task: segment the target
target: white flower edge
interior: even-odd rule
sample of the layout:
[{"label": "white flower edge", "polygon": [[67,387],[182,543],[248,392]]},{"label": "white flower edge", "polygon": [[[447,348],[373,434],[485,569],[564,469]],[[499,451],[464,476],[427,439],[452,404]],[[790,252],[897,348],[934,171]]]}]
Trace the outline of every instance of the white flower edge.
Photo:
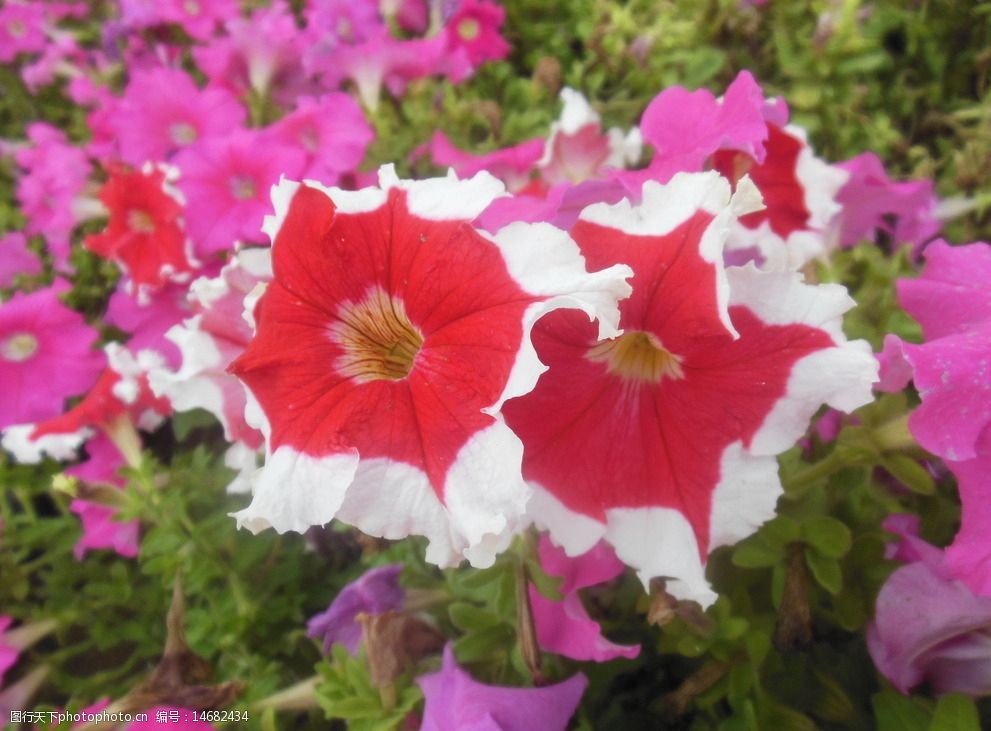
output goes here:
[{"label": "white flower edge", "polygon": [[626,280],[634,274],[627,265],[616,265],[591,274],[585,268],[585,260],[576,244],[567,233],[549,224],[516,222],[502,228],[494,235],[483,234],[499,248],[511,278],[530,294],[547,298],[528,307],[523,316],[523,335],[518,353],[503,391],[497,401],[484,411],[491,414],[497,413],[506,400],[531,392],[546,367],[540,361],[531,342],[531,329],[538,320],[551,311],[562,308],[580,309],[593,321],[598,321],[600,339],[614,337],[620,333],[618,301],[631,295],[632,289]]},{"label": "white flower edge", "polygon": [[745,177],[738,182],[736,192],[731,194],[730,183],[715,171],[702,173],[678,173],[665,185],[650,180],[643,184],[641,202],[635,206],[626,198],[615,204],[598,203],[587,207],[578,215],[580,220],[619,230],[634,236],[660,236],[667,235],[698,212],[703,211],[713,216],[699,243],[700,256],[716,268],[717,305],[720,319],[727,331],[735,337],[738,335],[728,315],[729,287],[724,271],[723,252],[727,240],[739,217],[761,209],[763,204],[760,194],[749,178]]},{"label": "white flower edge", "polygon": [[824,403],[847,413],[873,400],[872,386],[878,379],[878,364],[868,343],[862,340],[848,341],[842,330],[842,315],[855,304],[843,286],[836,284],[808,285],[800,273],[789,271],[760,271],[752,263],[742,267],[731,267],[726,269],[731,291],[731,304],[745,306],[765,323],[776,325],[801,324],[821,330],[830,337],[835,345],[806,355],[794,364],[783,396],[777,401],[754,436],[749,448],[756,455],[773,455],[790,448],[805,432],[814,413]]},{"label": "white flower edge", "polygon": [[[569,556],[578,556],[590,550],[602,538],[613,547],[621,561],[635,570],[646,589],[653,578],[665,578],[667,591],[677,598],[696,601],[704,607],[711,605],[716,596],[705,577],[705,564],[700,557],[698,541],[686,517],[678,510],[668,507],[609,508],[605,511],[606,519],[604,523],[569,509],[558,499],[539,485],[532,484],[534,494],[528,509],[528,517],[537,527],[548,531],[554,543],[562,547]],[[765,521],[773,517],[777,499],[782,492],[775,458],[753,456],[737,441],[727,447],[721,458],[720,479],[711,496],[709,552],[722,545],[730,545],[752,534]]]}]

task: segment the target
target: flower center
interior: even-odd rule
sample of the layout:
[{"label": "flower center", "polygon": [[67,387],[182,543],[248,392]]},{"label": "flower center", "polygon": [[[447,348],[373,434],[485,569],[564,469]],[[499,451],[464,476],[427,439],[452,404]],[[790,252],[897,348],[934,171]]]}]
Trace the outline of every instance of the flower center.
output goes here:
[{"label": "flower center", "polygon": [[254,198],[256,194],[256,187],[253,180],[245,176],[235,176],[230,179],[230,189],[233,196],[239,200],[246,200]]},{"label": "flower center", "polygon": [[128,227],[134,232],[147,234],[155,232],[155,223],[153,218],[148,212],[138,209],[130,211],[128,215]]},{"label": "flower center", "polygon": [[20,38],[26,35],[27,29],[25,23],[19,20],[15,20],[8,23],[7,28],[9,34],[15,38]]},{"label": "flower center", "polygon": [[191,16],[196,16],[200,14],[201,8],[200,4],[194,0],[187,0],[183,3],[183,7],[187,14]]},{"label": "flower center", "polygon": [[5,359],[11,362],[22,362],[28,360],[35,354],[39,347],[39,343],[36,337],[29,333],[18,333],[5,340],[0,347],[0,354]]},{"label": "flower center", "polygon": [[194,142],[198,135],[196,128],[191,124],[187,122],[178,122],[171,125],[169,129],[171,140],[178,145],[188,145]]},{"label": "flower center", "polygon": [[680,379],[684,377],[680,357],[665,349],[654,335],[641,331],[628,331],[617,338],[600,342],[587,351],[586,357],[593,361],[605,363],[609,372],[627,379],[655,383],[660,382],[663,378]]},{"label": "flower center", "polygon": [[381,379],[400,380],[409,374],[423,342],[422,334],[410,321],[401,300],[388,294],[380,287],[373,287],[361,303],[345,302],[338,312],[339,321],[331,327],[332,338],[344,349],[344,354],[337,359],[335,366],[340,373],[362,383]]},{"label": "flower center", "polygon": [[479,21],[473,18],[466,18],[459,23],[457,29],[458,34],[463,41],[471,41],[477,38],[480,32],[480,25]]}]

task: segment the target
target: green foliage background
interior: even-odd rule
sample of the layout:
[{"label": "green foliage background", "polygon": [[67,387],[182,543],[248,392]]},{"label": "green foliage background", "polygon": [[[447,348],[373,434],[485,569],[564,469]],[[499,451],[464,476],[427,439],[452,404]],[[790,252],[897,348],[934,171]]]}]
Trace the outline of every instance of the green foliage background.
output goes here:
[{"label": "green foliage background", "polygon": [[[327,717],[347,720],[353,729],[392,729],[421,701],[411,672],[397,682],[397,704],[390,706],[370,683],[364,657],[323,656],[305,634],[305,619],[326,607],[340,587],[369,567],[400,559],[407,565],[403,580],[421,596],[431,597],[424,610],[455,641],[458,658],[481,679],[517,686],[533,682],[517,645],[515,578],[519,564],[541,580],[525,540],[487,571],[439,571],[424,564],[419,540],[384,545],[339,526],[303,536],[238,533],[227,514],[244,500],[223,495],[222,432],[203,414],[181,416],[152,437],[142,469],[130,473],[123,514],[142,520],[141,555],[129,561],[101,551],[76,562],[71,555],[80,527],[67,508],[76,487],[51,463],[35,469],[0,461],[0,610],[26,622],[55,618],[58,630],[28,652],[17,668],[50,669],[36,707],[82,707],[102,697],[119,698],[152,669],[161,654],[172,583],[182,576],[189,645],[213,666],[217,680],[245,683],[238,707],[252,710],[249,728],[327,728]],[[659,89],[675,84],[721,92],[740,69],[750,69],[769,94],[783,96],[823,157],[836,161],[873,149],[897,177],[934,177],[941,196],[973,200],[974,208],[947,224],[947,237],[958,242],[991,238],[991,1],[775,0],[756,8],[734,0],[569,0],[508,0],[505,35],[514,48],[509,60],[484,66],[472,81],[456,87],[433,79],[415,83],[401,100],[386,99],[371,117],[378,134],[366,166],[395,161],[403,174],[427,175],[435,170],[408,155],[440,127],[461,147],[482,152],[545,134],[558,112],[557,90],[567,84],[587,94],[609,125],[629,128]],[[737,547],[719,550],[711,559],[710,576],[722,598],[705,614],[680,605],[663,627],[647,623],[651,600],[632,575],[588,594],[588,606],[613,640],[644,645],[640,659],[595,665],[544,657],[543,673],[555,680],[581,669],[592,681],[575,722],[580,729],[858,729],[950,731],[991,726],[991,709],[957,695],[934,699],[924,687],[911,697],[900,696],[875,672],[862,638],[879,587],[893,567],[884,561],[883,516],[906,509],[922,516],[924,537],[942,546],[955,532],[960,512],[952,479],[935,479],[919,463],[926,456],[903,437],[912,397],[897,394],[864,408],[833,443],[812,442],[781,457],[785,493],[777,517]],[[910,258],[869,243],[823,263],[816,276],[848,285],[861,305],[848,319],[848,334],[879,344],[886,331],[917,339],[918,327],[897,308],[892,283],[915,270]],[[86,135],[84,116],[56,86],[29,96],[12,67],[0,67],[0,136],[18,140],[31,120],[48,119],[81,141]],[[79,252],[71,302],[97,321],[116,276],[111,268]],[[315,674],[320,677],[312,710],[276,712],[264,699]],[[20,227],[10,164],[0,171],[0,231]],[[96,2],[93,19],[79,24],[80,34],[98,37],[100,6]],[[273,111],[258,99],[253,118],[267,119]],[[414,669],[421,673],[438,666],[435,658]],[[554,583],[543,579],[540,590],[553,595]],[[895,479],[910,489],[892,490]]]}]

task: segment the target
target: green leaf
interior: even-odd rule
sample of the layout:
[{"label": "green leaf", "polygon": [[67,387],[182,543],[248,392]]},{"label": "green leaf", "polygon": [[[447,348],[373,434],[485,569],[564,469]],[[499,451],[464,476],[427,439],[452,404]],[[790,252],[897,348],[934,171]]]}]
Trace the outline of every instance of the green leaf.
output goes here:
[{"label": "green leaf", "polygon": [[784,556],[783,547],[770,545],[761,534],[757,534],[746,539],[737,546],[733,554],[732,561],[734,565],[743,568],[763,568],[772,566],[780,562]]},{"label": "green leaf", "polygon": [[929,473],[916,459],[904,454],[885,454],[879,458],[879,464],[901,483],[914,492],[923,495],[935,495],[935,481]]},{"label": "green leaf", "polygon": [[454,648],[458,661],[462,663],[470,663],[499,657],[503,655],[515,640],[515,633],[514,629],[504,624],[500,624],[465,636],[456,641]]},{"label": "green leaf", "polygon": [[930,714],[914,700],[893,691],[883,691],[872,696],[872,701],[877,731],[929,731]]},{"label": "green leaf", "polygon": [[928,731],[980,731],[980,724],[977,709],[972,699],[960,693],[953,693],[942,696],[939,700]]},{"label": "green leaf", "polygon": [[852,539],[850,529],[840,521],[828,516],[822,516],[803,523],[801,527],[803,538],[823,556],[833,558],[839,558],[843,556],[850,550]]},{"label": "green leaf", "polygon": [[839,594],[842,588],[842,572],[839,563],[836,559],[824,556],[811,549],[807,548],[804,552],[807,566],[818,583],[830,593],[834,595]]},{"label": "green leaf", "polygon": [[466,602],[454,602],[449,606],[448,611],[451,621],[457,628],[467,633],[477,630],[485,629],[499,624],[502,620],[497,616],[473,604]]}]

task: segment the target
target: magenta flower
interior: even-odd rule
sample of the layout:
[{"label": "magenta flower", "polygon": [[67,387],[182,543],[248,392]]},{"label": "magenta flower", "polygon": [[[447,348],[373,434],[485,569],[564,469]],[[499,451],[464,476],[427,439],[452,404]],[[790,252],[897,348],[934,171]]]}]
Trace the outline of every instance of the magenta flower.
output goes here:
[{"label": "magenta flower", "polygon": [[96,381],[104,362],[102,354],[92,348],[98,333],[87,325],[81,315],[67,308],[59,302],[58,295],[69,288],[64,282],[57,282],[54,286],[28,294],[18,293],[0,307],[0,384],[0,428],[15,424],[40,421],[61,414],[66,398],[83,392]]},{"label": "magenta flower", "polygon": [[632,296],[620,303],[622,336],[601,340],[586,323],[562,310],[540,321],[533,330],[538,357],[549,367],[532,392],[504,404],[506,422],[524,442],[523,472],[536,493],[527,511],[570,556],[586,552],[604,537],[624,563],[637,569],[642,580],[664,575],[673,594],[707,603],[716,598],[704,579],[704,562],[714,547],[739,541],[772,515],[780,489],[775,455],[791,447],[807,430],[809,420],[823,402],[847,412],[869,401],[877,366],[865,341],[848,342],[841,331],[842,313],[854,304],[841,286],[807,286],[794,272],[760,272],[751,266],[723,269],[721,249],[736,217],[749,212],[759,199],[749,181],[741,181],[732,200],[728,182],[715,172],[676,175],[669,185],[645,184],[641,206],[596,204],[584,210],[571,232],[591,268],[626,262],[634,269]]},{"label": "magenta flower", "polygon": [[643,114],[640,126],[644,141],[654,146],[654,156],[648,169],[651,178],[664,183],[678,172],[701,171],[706,160],[719,149],[740,150],[761,163],[765,155],[764,143],[768,135],[763,94],[750,72],[741,71],[727,89],[723,98],[717,100],[709,91],[702,89],[692,92],[676,86],[665,89],[652,100]]},{"label": "magenta flower", "polygon": [[202,41],[210,39],[219,24],[240,18],[241,10],[239,0],[156,0],[162,21],[179,25],[194,39]]},{"label": "magenta flower", "polygon": [[83,150],[70,144],[62,131],[46,123],[36,122],[28,126],[27,135],[32,144],[14,154],[17,163],[24,171],[17,183],[16,197],[27,220],[26,235],[44,235],[59,267],[63,265],[69,251],[69,235],[79,221],[86,217],[79,205],[83,190],[92,169]]},{"label": "magenta flower", "polygon": [[351,192],[283,181],[273,193],[277,215],[265,227],[273,239],[274,279],[256,306],[257,333],[246,351],[230,367],[252,392],[248,416],[266,435],[266,463],[256,483],[252,504],[235,517],[249,529],[303,530],[338,517],[373,535],[395,538],[415,534],[429,537],[428,560],[450,566],[465,558],[480,566],[490,565],[515,532],[530,492],[520,476],[521,444],[496,414],[505,399],[531,389],[540,368],[526,338],[533,323],[547,311],[567,306],[605,319],[598,328],[610,334],[616,298],[626,293],[624,266],[589,275],[568,236],[548,226],[517,225],[486,238],[468,223],[502,191],[502,185],[484,172],[465,182],[452,177],[415,181],[400,181],[388,166],[380,171],[380,187]]},{"label": "magenta flower", "polygon": [[580,557],[570,559],[563,550],[553,545],[546,536],[542,536],[539,547],[540,565],[549,576],[564,578],[559,588],[564,598],[559,601],[548,599],[531,586],[530,595],[538,642],[543,649],[575,660],[603,662],[619,657],[634,658],[639,655],[640,647],[616,645],[603,637],[598,623],[590,617],[581,600],[578,590],[609,581],[623,573],[625,567],[616,557],[612,549],[601,542]]},{"label": "magenta flower", "polygon": [[429,153],[434,164],[454,169],[459,177],[470,177],[483,170],[502,181],[510,192],[516,193],[528,185],[536,164],[542,158],[544,147],[544,140],[539,138],[526,141],[517,145],[477,155],[457,149],[441,131],[436,131],[430,142],[419,151]]},{"label": "magenta flower", "polygon": [[397,581],[404,565],[392,564],[368,570],[357,579],[343,588],[325,611],[311,618],[307,625],[307,635],[312,638],[322,640],[324,653],[329,654],[333,644],[342,644],[353,656],[357,653],[362,637],[362,629],[356,618],[361,613],[374,615],[402,608],[405,601],[405,591]]},{"label": "magenta flower", "polygon": [[81,518],[83,534],[74,547],[74,557],[81,561],[89,550],[111,549],[123,557],[132,558],[138,556],[138,538],[139,524],[138,520],[120,521],[113,519],[118,510],[113,507],[81,499],[75,499],[70,504],[70,510]]},{"label": "magenta flower", "polygon": [[455,54],[461,52],[465,54],[471,66],[476,67],[487,61],[504,59],[511,48],[499,32],[505,19],[505,9],[499,5],[483,0],[461,0],[454,14],[449,18],[444,30],[447,36],[448,53]]},{"label": "magenta flower", "polygon": [[[185,215],[187,230],[199,258],[210,262],[221,252],[232,251],[236,241],[264,242],[261,227],[263,219],[270,210],[269,190],[283,176],[298,178],[305,162],[303,150],[274,142],[256,131],[236,130],[227,137],[205,139],[184,150],[175,160],[181,171],[179,187],[186,199]],[[260,148],[266,150],[264,155],[258,154]]]},{"label": "magenta flower", "polygon": [[20,653],[19,649],[8,644],[5,637],[7,631],[13,623],[13,619],[5,615],[0,615],[0,689],[4,684],[4,674],[16,663]]},{"label": "magenta flower", "polygon": [[456,664],[451,646],[447,645],[444,652],[443,665],[440,671],[416,678],[426,700],[421,731],[451,731],[455,729],[481,731],[564,731],[576,709],[587,685],[587,679],[580,673],[558,684],[536,688],[516,688],[486,685],[478,682]]},{"label": "magenta flower", "polygon": [[269,6],[255,9],[248,18],[236,17],[225,22],[226,35],[214,39],[208,44],[194,47],[192,53],[197,64],[213,85],[225,88],[241,97],[252,91],[263,97],[271,93],[280,103],[289,103],[301,94],[317,91],[303,72],[301,48],[304,39],[287,4],[281,0],[277,0]]},{"label": "magenta flower", "polygon": [[343,44],[354,44],[368,40],[387,31],[377,3],[353,2],[349,0],[311,0],[303,11],[306,22],[306,33],[314,47],[306,52],[320,54],[334,49]]},{"label": "magenta flower", "polygon": [[19,275],[36,276],[42,272],[42,265],[38,258],[27,246],[27,240],[23,232],[10,232],[0,236],[0,288],[5,288],[13,285],[15,277]]},{"label": "magenta flower", "polygon": [[8,0],[0,9],[0,63],[8,63],[14,61],[18,54],[43,51],[47,42],[47,20],[44,5],[38,2],[24,2],[17,0]]},{"label": "magenta flower", "polygon": [[908,244],[917,247],[937,234],[942,226],[935,215],[936,198],[931,180],[896,182],[889,178],[880,159],[873,153],[867,152],[836,166],[850,173],[850,178],[836,197],[843,208],[838,221],[839,243],[843,246],[852,246],[864,240],[874,240],[879,231],[891,236],[895,244]]},{"label": "magenta flower", "polygon": [[896,557],[910,562],[890,575],[878,595],[874,620],[867,630],[868,649],[878,669],[904,694],[925,680],[938,694],[956,692],[979,696],[991,694],[991,599],[973,594],[964,583],[954,579],[939,550],[915,536],[917,520],[904,520],[904,516],[892,516],[884,523],[887,529],[903,535],[902,545],[895,552]]},{"label": "magenta flower", "polygon": [[245,117],[245,108],[227,91],[220,88],[199,89],[190,76],[180,69],[155,68],[135,71],[121,99],[108,119],[109,127],[119,140],[121,159],[137,167],[148,161],[166,161],[175,153],[202,139],[226,137],[243,124]]},{"label": "magenta flower", "polygon": [[[991,542],[986,538],[991,527],[991,511],[987,510],[991,456],[991,307],[991,292],[986,283],[991,280],[991,246],[983,242],[953,248],[939,239],[925,249],[926,266],[920,278],[898,281],[899,302],[922,326],[925,342],[920,345],[900,343],[900,351],[909,365],[922,402],[910,417],[909,428],[922,447],[943,458],[958,478],[963,513],[961,529],[952,546],[947,549],[947,562],[956,575],[978,594],[991,596]],[[898,344],[893,337],[884,342],[889,372],[899,371]]]},{"label": "magenta flower", "polygon": [[300,176],[306,179],[319,180],[326,184],[337,184],[343,174],[355,170],[363,160],[367,147],[374,138],[374,133],[357,103],[347,94],[336,92],[317,98],[299,97],[295,110],[267,129],[266,134],[281,145],[292,146],[304,151],[307,158]]}]

